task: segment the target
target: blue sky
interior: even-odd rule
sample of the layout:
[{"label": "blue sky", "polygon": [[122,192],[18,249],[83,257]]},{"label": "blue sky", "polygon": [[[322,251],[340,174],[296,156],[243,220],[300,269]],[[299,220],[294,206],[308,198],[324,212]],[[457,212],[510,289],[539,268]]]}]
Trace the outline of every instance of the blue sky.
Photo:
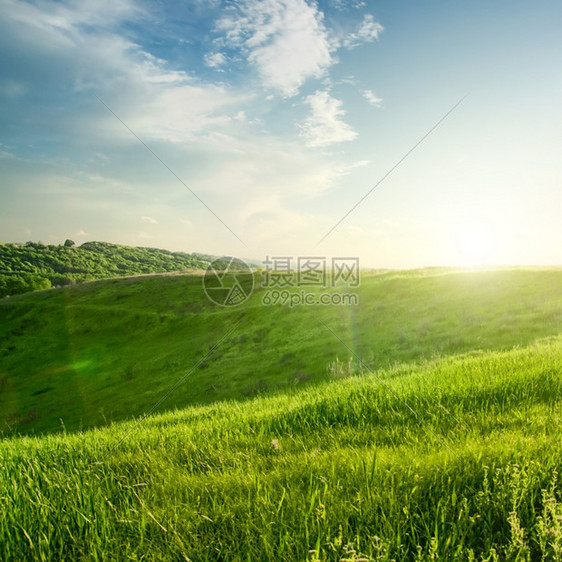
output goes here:
[{"label": "blue sky", "polygon": [[[276,255],[359,256],[364,267],[414,267],[438,265],[511,264],[562,264],[562,75],[561,6],[559,2],[405,2],[269,0],[154,2],[119,0],[17,2],[0,0],[0,190],[0,241],[40,240],[45,243],[96,240],[259,259]],[[318,241],[465,95],[464,100],[381,185],[319,245]],[[100,99],[179,176],[213,212],[180,183],[102,103]]]}]

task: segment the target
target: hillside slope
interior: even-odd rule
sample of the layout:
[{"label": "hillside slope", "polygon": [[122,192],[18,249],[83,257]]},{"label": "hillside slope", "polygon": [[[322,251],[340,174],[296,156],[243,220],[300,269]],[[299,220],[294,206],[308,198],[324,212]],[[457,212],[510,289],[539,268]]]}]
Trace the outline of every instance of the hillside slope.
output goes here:
[{"label": "hillside slope", "polygon": [[562,551],[562,495],[558,475],[562,467],[562,338],[550,338],[521,349],[445,358],[416,367],[399,367],[303,389],[299,392],[182,410],[80,434],[8,439],[0,442],[0,558],[7,560],[50,559],[120,559],[218,561],[315,560],[561,560]]},{"label": "hillside slope", "polygon": [[263,306],[264,289],[257,288],[249,301],[236,308],[222,308],[214,305],[204,294],[200,275],[158,276],[100,281],[0,300],[0,420],[2,435],[77,430],[158,411],[228,399],[246,399],[268,392],[283,392],[350,371],[384,368],[400,362],[416,363],[439,356],[451,356],[476,350],[505,350],[562,332],[562,270],[522,270],[470,272],[418,271],[363,275],[356,306]]}]

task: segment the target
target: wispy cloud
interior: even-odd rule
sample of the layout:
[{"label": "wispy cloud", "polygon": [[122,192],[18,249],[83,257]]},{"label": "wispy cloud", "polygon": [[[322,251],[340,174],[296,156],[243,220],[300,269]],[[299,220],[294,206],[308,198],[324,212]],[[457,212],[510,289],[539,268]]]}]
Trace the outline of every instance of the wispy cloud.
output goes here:
[{"label": "wispy cloud", "polygon": [[[171,68],[168,62],[149,53],[122,31],[124,24],[147,19],[146,13],[133,2],[126,0],[95,0],[85,3],[43,2],[35,4],[5,0],[0,33],[7,32],[12,40],[26,53],[31,50],[38,54],[21,66],[19,82],[0,85],[0,93],[15,95],[28,89],[45,88],[36,67],[49,68],[49,84],[57,84],[57,94],[64,90],[67,95],[79,96],[87,92],[94,92],[115,109],[133,130],[148,140],[159,140],[175,142],[198,140],[211,130],[215,132],[233,125],[230,117],[232,105],[248,99],[250,95],[219,84],[214,84],[176,68]],[[62,126],[89,130],[90,134],[135,140],[109,115],[100,118],[98,102],[95,114],[81,114],[78,119],[66,119]],[[210,60],[218,65],[222,61],[216,56]]]},{"label": "wispy cloud", "polygon": [[279,90],[286,98],[296,95],[303,84],[309,77],[320,77],[332,63],[330,40],[323,22],[323,15],[318,9],[315,3],[309,4],[303,0],[245,0],[236,3],[234,8],[217,23],[217,30],[226,33],[224,40],[227,45],[240,49],[250,63],[256,67],[265,87]]},{"label": "wispy cloud", "polygon": [[5,146],[0,143],[0,159],[17,159],[17,158],[13,153],[11,147],[9,147]]},{"label": "wispy cloud", "polygon": [[305,138],[307,146],[316,147],[321,147],[334,143],[338,143],[353,140],[359,135],[346,123],[342,119],[346,112],[342,108],[343,102],[333,97],[326,91],[318,91],[304,99],[310,107],[312,113],[301,125],[301,134]]},{"label": "wispy cloud", "polygon": [[[320,148],[357,138],[357,133],[346,123],[342,100],[332,96],[326,85],[317,85],[303,102],[310,114],[296,127],[294,111],[302,111],[303,99],[290,99],[316,78],[326,79],[346,32],[338,39],[316,3],[309,0],[238,0],[214,5],[215,12],[205,12],[206,22],[218,21],[201,42],[189,37],[190,47],[200,65],[184,66],[164,49],[151,53],[151,41],[145,42],[130,29],[147,25],[154,19],[131,0],[93,0],[93,4],[67,0],[30,3],[0,0],[5,8],[0,27],[0,47],[12,41],[21,57],[28,57],[16,76],[18,88],[8,85],[15,94],[48,90],[40,104],[21,105],[22,112],[41,112],[41,119],[27,118],[30,137],[45,130],[62,131],[67,139],[81,139],[68,148],[77,165],[73,168],[49,162],[49,168],[30,172],[31,181],[26,181],[37,193],[62,198],[77,219],[71,230],[77,236],[88,236],[77,228],[91,224],[93,210],[108,223],[115,221],[131,243],[174,239],[172,224],[184,234],[192,232],[202,249],[209,245],[214,226],[201,219],[196,206],[186,220],[178,211],[188,194],[161,172],[131,133],[94,98],[96,94],[192,188],[227,218],[245,239],[274,241],[283,233],[298,228],[293,241],[297,244],[311,224],[326,228],[313,206],[312,199],[341,185],[342,178],[362,163],[345,153],[330,156],[319,150],[303,150],[303,145]],[[0,146],[0,158],[9,163],[11,148]],[[128,223],[115,218],[126,202]],[[148,160],[131,167],[140,153]],[[51,111],[54,99],[64,114]],[[49,69],[48,81],[40,70]],[[207,2],[198,2],[207,10]]]},{"label": "wispy cloud", "polygon": [[342,11],[352,9],[358,9],[366,6],[366,2],[363,0],[330,0],[330,4],[335,8]]},{"label": "wispy cloud", "polygon": [[4,96],[11,99],[17,98],[21,96],[26,93],[27,89],[25,85],[17,81],[10,79],[0,82],[0,96]]},{"label": "wispy cloud", "polygon": [[343,41],[343,45],[348,49],[352,49],[362,44],[371,42],[377,39],[384,29],[384,28],[381,24],[377,22],[371,14],[365,14],[362,22],[357,30],[357,31],[351,33],[346,36]]},{"label": "wispy cloud", "polygon": [[368,101],[368,103],[376,107],[382,107],[382,104],[383,100],[377,96],[370,90],[367,89],[362,91],[362,94],[364,98]]},{"label": "wispy cloud", "polygon": [[[142,16],[144,12],[140,5],[131,0],[93,0],[81,3],[73,2],[42,2],[34,3],[11,0],[3,0],[3,18],[12,24],[16,33],[21,32],[28,35],[28,40],[33,43],[44,44],[48,50],[53,51],[63,48],[77,46],[84,38],[80,32],[86,26],[91,30],[98,29],[110,33],[125,19],[132,20]],[[32,33],[28,34],[31,29]]]},{"label": "wispy cloud", "polygon": [[220,52],[208,52],[204,57],[204,61],[207,66],[214,69],[218,70],[222,70],[222,67],[226,64],[227,60],[224,54]]}]

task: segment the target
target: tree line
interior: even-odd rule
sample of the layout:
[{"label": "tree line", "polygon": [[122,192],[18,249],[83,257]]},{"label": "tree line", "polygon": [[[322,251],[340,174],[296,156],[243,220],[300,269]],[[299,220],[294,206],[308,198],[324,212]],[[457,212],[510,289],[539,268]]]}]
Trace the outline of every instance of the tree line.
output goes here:
[{"label": "tree line", "polygon": [[214,258],[208,255],[193,253],[173,252],[161,249],[140,247],[132,247],[102,242],[87,242],[77,247],[72,240],[67,240],[63,245],[45,245],[39,242],[28,242],[24,244],[8,243],[0,244],[0,297],[78,283],[83,281],[138,274],[159,273],[196,269],[205,269]]}]

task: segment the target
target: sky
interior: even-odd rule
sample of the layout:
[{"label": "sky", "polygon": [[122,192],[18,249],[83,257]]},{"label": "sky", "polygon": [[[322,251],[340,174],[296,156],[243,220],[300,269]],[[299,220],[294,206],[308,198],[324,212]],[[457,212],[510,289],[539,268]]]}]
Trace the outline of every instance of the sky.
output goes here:
[{"label": "sky", "polygon": [[494,265],[561,265],[562,261],[562,3],[558,1],[490,1],[228,0],[144,1],[140,0],[32,1],[0,0],[0,241],[59,244],[69,237],[78,244],[91,240],[265,260],[267,256],[357,256],[363,268]]}]

